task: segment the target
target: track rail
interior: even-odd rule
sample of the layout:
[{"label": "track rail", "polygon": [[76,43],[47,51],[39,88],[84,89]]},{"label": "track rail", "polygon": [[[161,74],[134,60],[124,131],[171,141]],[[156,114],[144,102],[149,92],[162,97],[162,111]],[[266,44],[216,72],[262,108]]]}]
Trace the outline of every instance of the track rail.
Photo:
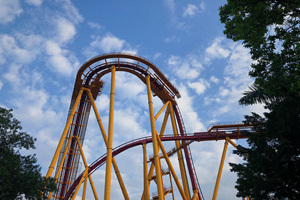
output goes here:
[{"label": "track rail", "polygon": [[[192,157],[192,154],[188,145],[190,141],[224,140],[227,136],[232,139],[247,138],[242,132],[248,130],[250,126],[247,127],[240,124],[236,125],[220,125],[211,127],[207,132],[198,132],[191,134],[186,134],[184,123],[175,98],[180,98],[180,93],[154,64],[143,58],[134,55],[117,53],[115,54],[107,54],[95,57],[89,60],[82,65],[78,71],[76,78],[70,105],[70,115],[72,108],[74,117],[70,126],[64,132],[50,166],[47,176],[51,176],[55,163],[59,166],[62,161],[62,156],[66,148],[67,140],[72,137],[78,137],[80,140],[72,140],[69,150],[62,166],[58,180],[58,190],[54,196],[57,199],[68,199],[76,187],[82,175],[77,176],[79,157],[79,145],[77,142],[83,143],[90,112],[91,104],[101,92],[104,84],[101,78],[105,75],[112,72],[112,77],[115,77],[115,71],[121,71],[130,73],[134,75],[147,85],[148,91],[148,102],[152,95],[157,96],[164,104],[168,103],[172,106],[177,122],[172,122],[173,129],[179,128],[180,132],[180,136],[162,136],[161,141],[169,141],[180,140],[184,153],[185,161],[180,160],[180,164],[182,174],[187,166],[192,185],[193,191],[197,190],[200,200],[204,199],[201,191]],[[111,145],[109,148],[109,159],[130,148],[147,143],[152,142],[152,137],[146,137],[130,141],[113,149],[111,156]],[[89,170],[90,174],[100,167],[107,159],[105,154],[90,165]],[[78,95],[83,91],[79,104],[75,113],[73,107]],[[188,193],[188,187],[187,180],[184,179],[185,189]],[[110,185],[108,180],[106,191],[110,191]],[[111,173],[111,166],[108,166],[107,174]],[[125,198],[126,188],[121,186]],[[158,184],[158,190],[161,196],[161,188]],[[153,112],[149,102],[149,112]],[[153,118],[150,113],[150,121],[153,122]],[[178,151],[182,151],[177,142]],[[88,98],[87,91],[92,93]],[[159,168],[159,163],[154,166]],[[113,113],[113,108],[109,111]],[[158,173],[160,169],[155,169]],[[120,185],[123,180],[119,180]],[[59,151],[60,155],[57,162]]]},{"label": "track rail", "polygon": [[[173,141],[177,140],[186,141],[195,141],[199,142],[204,141],[223,140],[227,137],[231,139],[236,139],[238,136],[240,139],[247,138],[247,136],[242,134],[243,133],[233,131],[229,132],[221,131],[219,132],[196,132],[191,134],[187,134],[178,136],[170,135],[165,135],[160,137],[161,141]],[[113,149],[113,156],[116,156],[121,153],[131,148],[141,145],[149,143],[152,143],[152,138],[153,137],[149,136],[148,137],[144,137],[132,140],[122,144],[118,146]],[[106,162],[106,154],[104,154],[94,161],[89,167],[89,176],[93,173]],[[67,200],[72,196],[73,190],[74,192],[81,178],[83,173],[81,173],[74,182],[69,189],[65,196],[64,200]]]},{"label": "track rail", "polygon": [[[126,54],[106,54],[92,58],[82,65],[78,71],[76,78],[69,110],[73,109],[74,102],[82,86],[90,89],[95,101],[104,84],[101,79],[104,75],[111,72],[111,67],[115,66],[116,71],[121,71],[130,73],[138,77],[143,82],[146,84],[146,77],[150,76],[151,88],[152,92],[160,98],[163,103],[170,101],[175,105],[176,105],[175,97],[180,98],[180,93],[168,80],[158,68],[151,62],[143,58],[134,55]],[[71,144],[71,149],[65,160],[60,174],[58,180],[58,191],[54,196],[57,198],[63,198],[70,185],[77,175],[79,156],[78,154],[79,150],[76,140],[73,140]],[[84,92],[80,102],[80,103],[73,121],[71,125],[63,147],[60,152],[60,156],[56,165],[59,166],[66,144],[67,139],[73,136],[79,136],[81,143],[83,143],[89,116],[91,105],[89,101],[87,101],[87,96]]]}]

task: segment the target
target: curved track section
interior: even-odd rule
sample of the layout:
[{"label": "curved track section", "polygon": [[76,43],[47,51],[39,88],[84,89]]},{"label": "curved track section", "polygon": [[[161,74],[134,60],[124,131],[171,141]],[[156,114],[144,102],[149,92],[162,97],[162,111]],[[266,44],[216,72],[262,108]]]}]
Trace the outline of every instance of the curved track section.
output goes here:
[{"label": "curved track section", "polygon": [[[111,67],[115,66],[116,71],[122,71],[130,73],[138,77],[143,82],[146,84],[146,77],[150,75],[151,88],[152,92],[161,99],[163,103],[170,101],[175,105],[176,105],[175,97],[180,98],[180,93],[168,80],[154,64],[143,58],[137,56],[126,54],[107,54],[92,58],[82,65],[78,71],[70,105],[69,115],[74,104],[81,87],[85,87],[91,90],[92,95],[95,101],[103,86],[101,78],[106,74],[111,72]],[[69,152],[65,160],[57,182],[58,184],[58,192],[54,196],[57,198],[63,198],[69,189],[69,185],[74,181],[77,173],[79,161],[79,148],[76,140],[72,139]],[[65,151],[67,143],[67,139],[73,136],[78,136],[82,146],[84,139],[91,106],[86,92],[84,91],[70,127],[56,166],[59,166],[62,158],[63,152]]]},{"label": "curved track section", "polygon": [[[203,197],[197,178],[196,171],[193,164],[192,155],[188,145],[192,141],[221,140],[227,137],[237,139],[246,137],[240,134],[240,125],[235,125],[226,127],[218,126],[214,126],[207,132],[187,134],[184,125],[183,120],[181,115],[175,97],[180,98],[180,93],[168,80],[154,64],[147,60],[137,56],[126,54],[107,54],[92,58],[82,65],[78,71],[70,105],[68,125],[63,133],[62,137],[48,172],[51,175],[55,160],[60,152],[58,159],[57,166],[60,171],[57,183],[58,191],[54,194],[54,198],[59,199],[68,199],[76,187],[82,175],[77,176],[81,147],[83,143],[88,122],[91,106],[96,110],[94,101],[101,92],[104,84],[101,78],[108,73],[112,73],[112,80],[111,88],[113,88],[115,75],[115,71],[121,71],[130,73],[134,75],[147,85],[148,100],[151,125],[152,137],[142,138],[128,142],[116,148],[112,151],[112,146],[109,146],[108,160],[122,152],[135,146],[152,142],[152,138],[155,138],[155,128],[152,104],[152,95],[157,96],[168,107],[171,118],[174,135],[170,136],[161,136],[161,141],[174,141],[178,150],[178,157],[182,157],[181,149],[183,149],[185,161],[181,158],[180,163],[180,168],[181,174],[185,174],[183,179],[185,188],[181,195],[188,197],[190,194],[185,173],[187,167],[194,195],[198,193],[198,198]],[[90,167],[88,172],[91,174],[107,160],[105,155],[95,161]],[[163,198],[162,184],[157,184],[161,198]],[[155,164],[156,172],[160,172],[160,164]],[[156,151],[157,140],[153,140],[153,147]],[[158,152],[156,152],[156,159],[155,163],[159,163],[159,159]],[[67,147],[67,143],[70,137],[72,142]],[[111,165],[106,172],[110,175]],[[114,92],[110,92],[113,96],[112,101],[114,101]],[[180,135],[176,132],[178,126]],[[104,191],[110,191],[110,185],[108,182],[109,189]],[[67,156],[63,161],[63,155]],[[113,111],[113,106],[109,112]],[[227,131],[228,127],[231,131]],[[62,168],[58,167],[62,164]],[[232,131],[234,128],[236,132]],[[79,104],[77,105],[79,99]]]},{"label": "curved track section", "polygon": [[[219,132],[198,132],[190,134],[186,134],[179,136],[169,135],[165,135],[161,137],[160,136],[161,141],[173,141],[178,140],[186,142],[187,141],[198,141],[196,142],[204,141],[221,140],[225,140],[226,138],[227,137],[231,139],[243,138],[247,138],[247,136],[239,134],[237,131],[231,131],[227,132],[221,131]],[[118,146],[113,149],[113,156],[117,156],[119,154],[131,148],[141,145],[145,144],[150,143],[153,141],[151,136],[147,136],[149,137],[144,137],[129,141]],[[93,173],[106,162],[106,154],[104,154],[94,161],[89,167],[89,176]],[[76,188],[81,178],[83,173],[81,173],[74,182],[67,193],[64,199],[66,200],[70,198],[73,192]],[[184,146],[184,142],[182,148],[184,148],[187,146]]]}]

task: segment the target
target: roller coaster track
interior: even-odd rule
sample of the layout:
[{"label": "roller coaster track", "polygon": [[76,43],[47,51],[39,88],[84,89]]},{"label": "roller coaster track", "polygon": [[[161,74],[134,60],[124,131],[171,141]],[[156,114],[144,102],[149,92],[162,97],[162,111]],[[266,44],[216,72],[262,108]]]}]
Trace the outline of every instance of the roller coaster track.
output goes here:
[{"label": "roller coaster track", "polygon": [[[242,124],[238,124],[240,125],[235,125],[235,127],[240,127],[245,128],[240,132],[236,131],[238,130],[224,131],[220,130],[219,132],[199,132],[187,134],[181,136],[167,135],[160,137],[161,141],[175,141],[173,140],[186,141],[184,142],[190,141],[189,143],[183,144],[182,148],[184,148],[190,144],[190,143],[195,141],[199,142],[204,141],[225,140],[227,137],[231,139],[244,139],[248,137],[240,133],[245,131],[249,132],[251,131],[250,126],[246,126]],[[122,144],[118,146],[113,149],[113,155],[114,157],[123,152],[134,147],[148,143],[152,143],[153,140],[151,136],[147,136],[149,137],[144,137],[132,140]],[[89,175],[93,174],[96,170],[100,168],[106,161],[107,156],[108,155],[104,154],[90,164],[89,169]],[[69,199],[77,186],[83,174],[82,172],[71,186],[64,199]],[[176,151],[173,151],[172,154],[179,150],[177,148]],[[214,127],[215,128],[218,126]]]},{"label": "roller coaster track", "polygon": [[[227,138],[236,139],[247,137],[241,133],[244,131],[249,131],[252,127],[241,124],[212,126],[207,132],[196,132],[192,134],[187,134],[185,128],[184,123],[175,98],[180,98],[180,93],[154,64],[143,58],[127,54],[105,54],[91,59],[82,65],[78,71],[76,78],[69,110],[69,117],[46,176],[50,177],[56,163],[57,166],[56,171],[58,191],[52,196],[56,199],[68,199],[82,179],[82,174],[77,177],[79,159],[82,154],[82,148],[91,108],[93,107],[105,143],[107,147],[107,153],[99,158],[89,166],[85,166],[89,176],[102,165],[107,161],[106,167],[105,192],[105,200],[110,199],[109,195],[110,191],[110,181],[111,165],[116,169],[117,165],[114,159],[115,156],[128,149],[136,146],[149,143],[153,143],[154,160],[154,164],[157,177],[157,186],[159,198],[163,199],[161,188],[162,182],[159,181],[160,165],[158,160],[158,143],[154,121],[157,120],[153,113],[152,93],[160,99],[164,105],[161,112],[167,107],[165,117],[170,116],[172,124],[173,135],[159,135],[161,141],[175,141],[178,157],[182,157],[181,148],[184,152],[184,158],[179,161],[184,190],[179,188],[181,195],[187,199],[190,199],[190,193],[186,175],[186,166],[189,174],[194,196],[197,192],[196,199],[204,199],[197,176],[189,144],[194,141],[223,140]],[[121,71],[130,73],[134,75],[147,85],[147,89],[150,119],[151,129],[152,136],[137,139],[130,141],[112,149],[113,118],[114,88],[115,71]],[[105,132],[101,120],[94,102],[101,93],[104,84],[101,78],[111,72],[111,86],[108,137]],[[128,195],[121,177],[117,177],[125,199],[129,199]],[[177,126],[179,130],[179,135],[177,132]]]}]

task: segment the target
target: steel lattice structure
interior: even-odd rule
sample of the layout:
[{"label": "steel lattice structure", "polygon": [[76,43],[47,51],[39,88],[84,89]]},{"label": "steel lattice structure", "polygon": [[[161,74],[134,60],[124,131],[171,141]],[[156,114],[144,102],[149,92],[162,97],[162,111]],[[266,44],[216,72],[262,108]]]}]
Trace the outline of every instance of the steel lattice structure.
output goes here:
[{"label": "steel lattice structure", "polygon": [[[212,126],[207,132],[186,133],[183,121],[175,98],[180,98],[180,93],[154,64],[143,58],[137,56],[126,54],[107,54],[93,58],[82,65],[78,71],[69,110],[68,120],[52,160],[46,177],[51,177],[54,169],[57,164],[55,176],[57,180],[58,191],[54,194],[50,193],[47,199],[74,199],[76,196],[81,185],[84,181],[82,199],[85,199],[87,183],[89,181],[93,191],[95,199],[99,199],[92,178],[92,173],[105,163],[106,165],[104,199],[109,200],[111,191],[111,172],[113,167],[125,200],[130,198],[114,157],[115,156],[135,146],[141,145],[143,148],[143,163],[144,181],[142,199],[150,199],[149,186],[151,180],[155,180],[157,187],[157,195],[151,197],[154,199],[163,199],[167,194],[172,193],[174,198],[173,188],[169,189],[165,188],[162,181],[162,176],[168,174],[172,177],[180,194],[182,199],[203,199],[195,168],[193,164],[192,155],[188,145],[195,141],[225,140],[223,154],[219,170],[213,199],[216,199],[221,175],[228,143],[236,146],[230,139],[247,138],[242,133],[245,131],[251,131],[251,126],[247,126],[243,124],[223,125]],[[116,71],[121,71],[130,73],[138,77],[147,87],[147,91],[149,110],[149,119],[151,127],[151,136],[133,140],[114,148],[112,147],[113,139],[114,110],[115,92],[115,75]],[[91,108],[94,112],[105,144],[107,148],[107,152],[88,166],[82,149]],[[95,101],[103,86],[103,82],[100,78],[111,72],[109,117],[108,134],[104,128]],[[157,95],[163,104],[159,112],[154,116],[152,95]],[[169,157],[177,154],[180,172],[180,177],[177,176]],[[152,165],[148,166],[146,147],[151,142],[153,149],[153,156],[150,160]],[[168,153],[165,149],[162,141],[175,141],[175,148]],[[165,111],[163,122],[159,132],[156,128],[155,121]],[[173,134],[171,135],[164,135],[165,130],[168,118],[170,118]],[[77,174],[78,168],[78,164],[81,156],[85,169],[81,174]],[[168,166],[168,171],[162,170],[160,162],[161,158],[165,160]],[[189,190],[189,183],[192,187],[192,191]]]}]

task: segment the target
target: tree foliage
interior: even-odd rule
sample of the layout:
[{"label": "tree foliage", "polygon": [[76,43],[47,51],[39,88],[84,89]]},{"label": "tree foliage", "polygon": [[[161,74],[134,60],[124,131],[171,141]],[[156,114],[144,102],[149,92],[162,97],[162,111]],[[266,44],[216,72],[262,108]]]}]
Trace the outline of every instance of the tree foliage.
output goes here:
[{"label": "tree foliage", "polygon": [[249,75],[255,79],[254,84],[249,86],[250,90],[245,92],[239,103],[243,105],[250,105],[258,103],[264,103],[268,111],[262,117],[254,113],[250,116],[246,116],[245,123],[250,123],[254,124],[254,129],[260,134],[250,135],[248,140],[249,148],[240,147],[241,151],[234,152],[242,156],[246,153],[249,155],[242,164],[231,164],[232,170],[238,174],[237,185],[238,192],[237,196],[242,197],[250,196],[256,199],[300,199],[300,0],[266,0],[262,1],[258,0],[228,0],[226,4],[220,8],[220,14],[221,22],[225,24],[225,33],[227,37],[235,41],[242,41],[245,47],[249,49],[253,61]]},{"label": "tree foliage", "polygon": [[41,197],[41,190],[46,194],[51,190],[55,189],[54,179],[47,179],[41,175],[41,167],[37,163],[36,155],[21,155],[20,151],[23,150],[35,149],[34,145],[35,139],[25,132],[21,132],[22,128],[19,121],[17,119],[13,118],[12,109],[8,110],[0,107],[0,199],[5,199],[9,200],[14,199],[37,199]]}]

